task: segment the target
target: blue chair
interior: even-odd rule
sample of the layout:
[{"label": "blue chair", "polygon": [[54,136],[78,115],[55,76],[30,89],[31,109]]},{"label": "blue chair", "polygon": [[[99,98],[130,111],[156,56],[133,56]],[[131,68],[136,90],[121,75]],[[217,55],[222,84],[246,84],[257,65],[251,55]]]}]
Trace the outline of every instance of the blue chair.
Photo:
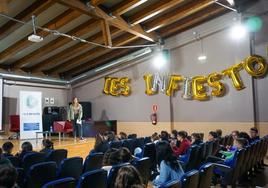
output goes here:
[{"label": "blue chair", "polygon": [[158,187],[161,188],[181,188],[180,182],[178,180],[174,181],[175,180],[171,181],[165,183]]},{"label": "blue chair", "polygon": [[147,143],[149,144],[145,144],[143,152],[143,157],[149,157],[150,159],[150,167],[151,171],[156,171],[157,164],[156,155],[156,148],[154,143]]},{"label": "blue chair", "polygon": [[203,165],[202,165],[199,170],[199,186],[197,187],[202,188],[210,188],[211,183],[213,174],[214,165],[211,163],[207,163]]},{"label": "blue chair", "polygon": [[182,176],[181,180],[182,188],[198,188],[199,180],[199,172],[196,170],[192,170],[187,172]]},{"label": "blue chair", "polygon": [[32,165],[40,163],[45,162],[45,153],[30,152],[32,153],[28,153],[23,157],[22,162],[22,168],[23,168],[25,173],[27,173]]},{"label": "blue chair", "polygon": [[56,180],[49,182],[42,186],[42,188],[76,188],[76,182],[74,178],[68,177],[69,178],[64,178]]},{"label": "blue chair", "polygon": [[147,157],[140,159],[133,162],[133,166],[140,172],[141,176],[143,178],[143,182],[147,187],[148,183],[148,182],[150,178],[151,173],[150,166],[150,159]]},{"label": "blue chair", "polygon": [[95,170],[84,173],[80,178],[78,184],[77,188],[106,188],[107,186],[107,171],[102,169],[97,169],[99,170]]},{"label": "blue chair", "polygon": [[201,156],[198,156],[200,147],[198,145],[194,145],[187,149],[187,150],[186,154],[179,157],[180,162],[186,172],[187,171],[194,169],[196,164],[195,161]]},{"label": "blue chair", "polygon": [[149,137],[145,137],[144,140],[144,144],[147,144],[152,142],[151,139],[150,135]]},{"label": "blue chair", "polygon": [[16,168],[17,174],[18,174],[16,182],[19,187],[23,187],[24,185],[24,172],[23,168]]},{"label": "blue chair", "polygon": [[57,162],[55,163],[59,166],[62,160],[68,157],[67,156],[68,151],[65,149],[55,149],[57,150],[53,150],[48,153],[46,157],[46,161],[52,161]]},{"label": "blue chair", "polygon": [[83,166],[83,173],[94,170],[99,169],[102,167],[102,163],[104,154],[102,153],[93,153],[87,156]]},{"label": "blue chair", "polygon": [[73,178],[76,180],[79,180],[81,173],[82,175],[83,167],[83,159],[80,157],[71,157],[73,158],[68,158],[63,160],[60,165],[59,167],[58,176],[60,178],[72,177]]},{"label": "blue chair", "polygon": [[117,176],[117,174],[120,168],[131,164],[127,163],[124,163],[122,164],[116,165],[112,167],[109,173],[107,180],[107,188],[114,188],[114,184]]},{"label": "blue chair", "polygon": [[112,141],[110,144],[110,148],[114,148],[119,149],[122,145],[122,141]]},{"label": "blue chair", "polygon": [[14,156],[9,156],[7,157],[6,157],[16,169],[17,168],[20,166],[20,162],[18,157]]},{"label": "blue chair", "polygon": [[135,149],[135,140],[133,139],[126,139],[122,141],[122,147],[124,147],[128,148],[131,153],[133,154]]},{"label": "blue chair", "polygon": [[41,187],[45,184],[56,179],[56,172],[57,166],[55,162],[44,162],[30,166],[29,172],[26,176],[26,184],[28,188],[36,188]]}]

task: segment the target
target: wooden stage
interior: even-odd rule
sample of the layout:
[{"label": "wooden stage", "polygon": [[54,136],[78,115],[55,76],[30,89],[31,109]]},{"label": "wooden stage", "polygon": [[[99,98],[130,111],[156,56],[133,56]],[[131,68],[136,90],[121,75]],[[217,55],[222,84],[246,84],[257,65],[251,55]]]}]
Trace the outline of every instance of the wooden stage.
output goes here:
[{"label": "wooden stage", "polygon": [[[58,137],[53,137],[51,138],[54,144],[54,148],[57,149],[67,149],[68,151],[68,157],[70,157],[81,156],[84,160],[89,153],[91,149],[93,149],[95,141],[95,138],[84,138],[86,139],[81,141],[79,140],[74,140],[76,139],[70,137],[66,137],[60,141],[59,141]],[[31,142],[35,151],[38,151],[42,149],[42,139],[38,139],[22,140],[8,140],[6,137],[0,136],[0,147],[2,147],[2,144],[7,141],[11,141],[14,145],[13,153],[16,154],[19,150],[20,152],[20,147],[23,142],[27,141]]]}]

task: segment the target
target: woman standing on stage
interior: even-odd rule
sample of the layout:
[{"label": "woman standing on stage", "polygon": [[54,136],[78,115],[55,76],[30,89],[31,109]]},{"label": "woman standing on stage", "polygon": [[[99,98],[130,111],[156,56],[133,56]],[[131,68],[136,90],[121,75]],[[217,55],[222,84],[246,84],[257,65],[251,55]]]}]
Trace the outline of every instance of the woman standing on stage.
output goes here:
[{"label": "woman standing on stage", "polygon": [[82,121],[81,121],[83,114],[83,110],[81,104],[79,104],[77,97],[74,97],[72,102],[69,107],[68,112],[68,121],[72,121],[73,127],[73,131],[75,139],[76,139],[77,135],[79,136],[80,140],[83,140],[82,129]]}]

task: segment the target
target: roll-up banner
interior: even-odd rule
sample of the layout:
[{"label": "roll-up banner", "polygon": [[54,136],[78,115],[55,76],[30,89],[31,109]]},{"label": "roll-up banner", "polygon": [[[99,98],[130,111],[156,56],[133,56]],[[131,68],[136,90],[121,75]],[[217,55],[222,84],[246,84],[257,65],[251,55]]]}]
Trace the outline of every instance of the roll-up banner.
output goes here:
[{"label": "roll-up banner", "polygon": [[[36,138],[36,132],[39,132],[43,130],[42,123],[42,94],[41,92],[31,91],[20,91],[20,139],[31,139]],[[42,138],[42,134],[38,134],[39,137]]]}]

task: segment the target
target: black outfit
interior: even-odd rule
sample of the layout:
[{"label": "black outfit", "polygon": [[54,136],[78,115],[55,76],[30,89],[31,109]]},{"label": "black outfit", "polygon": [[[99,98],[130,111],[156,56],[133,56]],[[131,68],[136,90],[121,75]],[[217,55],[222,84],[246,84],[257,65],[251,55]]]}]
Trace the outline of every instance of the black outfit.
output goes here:
[{"label": "black outfit", "polygon": [[12,157],[13,155],[12,154],[4,153],[1,155],[4,157]]},{"label": "black outfit", "polygon": [[73,123],[74,131],[73,129],[74,133],[73,132],[74,136],[75,137],[79,136],[77,137],[82,138],[83,134],[82,133],[82,124],[77,124],[78,114],[75,114],[74,120],[72,120],[72,125]]},{"label": "black outfit", "polygon": [[203,141],[199,139],[195,140],[192,144],[193,145],[199,145],[203,143]]}]

